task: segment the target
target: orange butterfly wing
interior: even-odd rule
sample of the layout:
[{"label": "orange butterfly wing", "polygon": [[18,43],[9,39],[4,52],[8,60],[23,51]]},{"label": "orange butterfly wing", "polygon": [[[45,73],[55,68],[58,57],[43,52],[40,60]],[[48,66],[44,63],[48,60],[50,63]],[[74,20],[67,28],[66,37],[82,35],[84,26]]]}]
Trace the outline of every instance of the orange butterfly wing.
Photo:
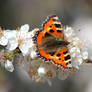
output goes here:
[{"label": "orange butterfly wing", "polygon": [[71,58],[66,47],[63,48],[58,50],[53,57],[53,59],[51,59],[55,62],[54,63],[61,66],[65,69],[71,69],[72,68],[71,59]]},{"label": "orange butterfly wing", "polygon": [[63,36],[63,32],[62,31],[63,29],[61,23],[56,15],[51,15],[53,16],[48,17],[46,20],[43,24],[43,30],[53,35],[54,36],[56,36],[62,38]]}]

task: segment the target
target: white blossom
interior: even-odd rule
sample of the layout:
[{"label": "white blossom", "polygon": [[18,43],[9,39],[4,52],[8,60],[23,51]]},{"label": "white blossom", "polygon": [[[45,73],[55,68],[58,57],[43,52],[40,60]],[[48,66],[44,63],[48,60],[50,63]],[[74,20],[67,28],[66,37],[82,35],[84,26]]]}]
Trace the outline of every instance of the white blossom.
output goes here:
[{"label": "white blossom", "polygon": [[38,71],[38,75],[40,76],[45,74],[46,73],[46,69],[43,67],[39,67],[37,71]]},{"label": "white blossom", "polygon": [[64,30],[64,34],[66,37],[70,37],[75,35],[74,32],[73,28],[71,27],[66,26],[66,28]]},{"label": "white blossom", "polygon": [[16,30],[6,30],[5,29],[3,37],[4,36],[7,40],[8,38],[8,40],[12,38],[16,38]]},{"label": "white blossom", "polygon": [[[11,51],[15,50],[18,46],[21,51],[23,53],[23,55],[25,55],[29,53],[29,48],[31,48],[33,45],[32,37],[29,34],[31,34],[31,32],[28,32],[29,31],[29,25],[28,24],[25,24],[25,25],[21,26],[21,28],[19,30],[16,30],[16,32],[14,31],[10,33],[10,32],[7,31],[7,34],[6,34],[7,35],[7,34],[11,34],[7,36],[8,39],[10,41],[8,42],[7,49]],[[12,34],[11,33],[12,33]],[[13,35],[12,35],[13,34]]]},{"label": "white blossom", "polygon": [[10,72],[13,72],[14,71],[14,67],[12,63],[12,61],[7,60],[5,63],[5,69]]},{"label": "white blossom", "polygon": [[87,51],[83,51],[82,54],[82,58],[84,59],[88,59],[88,52]]},{"label": "white blossom", "polygon": [[11,40],[10,38],[7,46],[7,49],[10,51],[12,51],[16,49],[18,45],[17,40],[15,38],[11,38]]},{"label": "white blossom", "polygon": [[7,38],[3,36],[3,37],[0,38],[0,45],[5,46],[7,45],[8,41],[8,39]]}]

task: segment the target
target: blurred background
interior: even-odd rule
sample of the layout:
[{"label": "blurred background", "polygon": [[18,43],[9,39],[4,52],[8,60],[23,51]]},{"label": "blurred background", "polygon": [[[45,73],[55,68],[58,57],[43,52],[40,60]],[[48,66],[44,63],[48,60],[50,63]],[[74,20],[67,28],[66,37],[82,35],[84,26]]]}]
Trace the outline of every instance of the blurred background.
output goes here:
[{"label": "blurred background", "polygon": [[[29,24],[30,26],[30,30],[34,29],[35,28],[40,28],[42,23],[46,18],[48,15],[55,14],[59,17],[62,24],[72,26],[76,28],[82,32],[84,34],[82,39],[88,38],[89,39],[90,39],[90,35],[89,38],[87,34],[88,33],[92,33],[92,20],[92,0],[0,0],[0,26],[6,29],[15,29],[18,27],[19,27],[24,24]],[[20,68],[16,67],[15,71],[12,73],[7,72],[7,71],[2,68],[0,68],[0,92],[68,92],[92,92],[92,66],[88,66],[88,67],[84,65],[85,66],[82,66],[79,72],[71,74],[66,80],[60,80],[56,78],[51,80],[52,84],[51,88],[48,84],[49,83],[36,83],[28,79],[26,73],[21,70]],[[90,45],[90,49],[92,48]],[[91,51],[89,52],[92,53]],[[85,36],[86,34],[87,36]],[[80,36],[81,38],[81,35]]]}]

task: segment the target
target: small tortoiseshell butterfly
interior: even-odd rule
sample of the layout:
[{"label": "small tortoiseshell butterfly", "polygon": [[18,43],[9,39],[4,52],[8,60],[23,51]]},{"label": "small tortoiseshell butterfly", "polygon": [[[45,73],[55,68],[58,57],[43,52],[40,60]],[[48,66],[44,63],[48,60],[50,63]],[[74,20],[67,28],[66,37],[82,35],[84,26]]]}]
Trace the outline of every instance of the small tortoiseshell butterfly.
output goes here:
[{"label": "small tortoiseshell butterfly", "polygon": [[63,28],[62,25],[59,20],[57,16],[55,15],[51,15],[53,16],[48,17],[45,22],[44,24],[43,22],[43,28],[39,31],[35,32],[35,34],[33,38],[34,43],[36,46],[36,48],[37,56],[41,58],[42,60],[52,62],[59,67],[60,67],[64,70],[70,70],[72,69],[71,58],[71,57],[68,52],[68,47],[66,46],[70,43],[64,40]]}]

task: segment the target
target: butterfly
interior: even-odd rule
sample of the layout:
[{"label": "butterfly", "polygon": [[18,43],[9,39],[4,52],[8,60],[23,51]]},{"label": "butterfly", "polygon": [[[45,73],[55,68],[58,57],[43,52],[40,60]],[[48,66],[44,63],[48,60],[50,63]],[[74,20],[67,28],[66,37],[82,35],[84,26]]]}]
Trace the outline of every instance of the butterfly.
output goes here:
[{"label": "butterfly", "polygon": [[59,67],[64,70],[71,70],[73,67],[71,61],[71,57],[68,50],[68,46],[69,42],[67,42],[64,38],[63,26],[59,20],[59,18],[55,15],[54,15],[47,17],[47,18],[43,24],[42,25],[42,29],[39,30],[35,32],[33,37],[33,41],[36,47],[36,51],[38,58],[40,58],[46,62],[46,61],[51,62],[57,66],[58,67]]}]

